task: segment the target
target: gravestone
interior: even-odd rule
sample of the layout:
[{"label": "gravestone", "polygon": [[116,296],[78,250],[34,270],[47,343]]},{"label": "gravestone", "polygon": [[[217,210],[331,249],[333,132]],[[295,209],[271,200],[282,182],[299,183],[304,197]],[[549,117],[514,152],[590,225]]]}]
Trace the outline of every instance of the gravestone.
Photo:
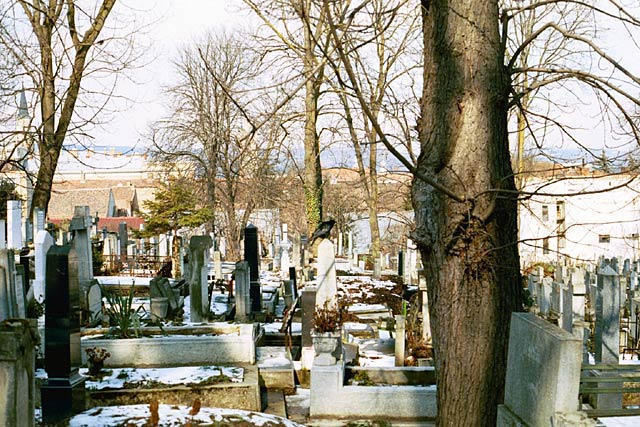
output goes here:
[{"label": "gravestone", "polygon": [[353,231],[351,230],[349,230],[348,235],[348,251],[347,255],[350,257],[352,256],[353,252]]},{"label": "gravestone", "polygon": [[303,288],[301,294],[301,347],[308,347],[312,346],[311,329],[313,329],[313,318],[316,307],[316,299],[317,287],[313,286],[308,286]]},{"label": "gravestone", "polygon": [[405,359],[405,317],[402,315],[395,315],[395,345],[394,349],[395,361],[395,366],[399,366],[404,367]]},{"label": "gravestone", "polygon": [[18,297],[16,291],[16,285],[15,262],[14,251],[11,249],[2,249],[0,252],[0,321],[7,319],[15,318],[19,317],[18,310]]},{"label": "gravestone", "polygon": [[398,251],[398,277],[403,278],[404,278],[404,252],[402,251]]},{"label": "gravestone", "polygon": [[92,223],[89,206],[76,206],[74,209],[74,215],[69,226],[69,230],[73,233],[72,245],[74,246],[75,252],[78,258],[78,277],[81,295],[81,303],[83,309],[89,309],[86,305],[88,289],[93,279],[92,251],[90,235],[90,230]]},{"label": "gravestone", "polygon": [[249,224],[244,231],[244,260],[248,262],[249,266],[250,280],[250,288],[251,310],[252,313],[256,313],[261,311],[262,298],[260,284],[259,260],[258,243],[258,230],[253,224]]},{"label": "gravestone", "polygon": [[169,279],[165,277],[156,277],[150,281],[150,298],[167,298],[169,305],[169,312],[174,313],[180,308],[181,304],[178,294],[171,287]]},{"label": "gravestone", "polygon": [[562,287],[562,300],[563,306],[561,320],[561,328],[572,334],[573,331],[573,322],[574,318],[573,303],[573,289],[571,285],[567,287]]},{"label": "gravestone", "polygon": [[338,232],[338,256],[343,256],[343,234],[340,230],[340,232]]},{"label": "gravestone", "polygon": [[9,200],[7,203],[7,248],[12,249],[22,249],[23,245],[22,222],[22,202],[18,200]]},{"label": "gravestone", "polygon": [[549,427],[551,418],[557,413],[576,413],[579,407],[578,396],[580,380],[582,352],[582,343],[579,338],[547,322],[531,313],[513,313],[511,319],[504,398],[504,404],[499,405],[497,423],[498,427],[521,425],[536,427]]},{"label": "gravestone", "polygon": [[163,233],[158,236],[158,256],[163,257],[168,257],[169,255],[169,239],[168,239],[166,234]]},{"label": "gravestone", "polygon": [[249,264],[245,261],[240,261],[235,264],[235,269],[234,273],[235,281],[236,316],[236,320],[245,321],[251,312],[250,287],[250,277]]},{"label": "gravestone", "polygon": [[28,280],[26,277],[26,273],[22,264],[16,264],[15,267],[15,291],[17,307],[17,318],[26,318],[26,306],[27,304],[26,295],[28,284]]},{"label": "gravestone", "polygon": [[294,282],[291,280],[285,280],[283,281],[284,293],[284,297],[286,308],[288,309],[291,307],[295,297],[294,296]]},{"label": "gravestone", "polygon": [[90,286],[87,293],[87,306],[89,310],[90,314],[90,323],[93,324],[99,323],[102,319],[102,294],[100,286],[95,280]]},{"label": "gravestone", "polygon": [[[595,338],[595,363],[614,364],[619,364],[620,324],[620,296],[619,275],[611,266],[605,266],[598,271],[597,280],[596,311]],[[618,409],[622,407],[622,394],[598,394],[597,399],[597,409]],[[607,387],[621,386],[623,383],[606,383]]]},{"label": "gravestone", "polygon": [[0,426],[23,426],[30,427],[35,425],[35,347],[38,343],[39,339],[37,328],[31,325],[25,320],[14,319],[0,322]]},{"label": "gravestone", "polygon": [[127,254],[128,238],[128,230],[126,222],[121,222],[118,226],[119,255],[122,259],[126,259]]},{"label": "gravestone", "polygon": [[273,257],[274,269],[275,267],[279,268],[281,263],[281,230],[280,226],[276,226],[275,228],[274,243],[274,252]]},{"label": "gravestone", "polygon": [[213,260],[214,272],[214,276],[216,280],[221,280],[225,277],[223,277],[222,268],[222,263],[221,252],[219,251],[213,251]]},{"label": "gravestone", "polygon": [[34,208],[33,211],[33,220],[36,236],[37,232],[41,230],[45,230],[45,211],[40,208]]},{"label": "gravestone", "polygon": [[4,249],[7,247],[6,238],[6,224],[5,220],[0,220],[0,249]]},{"label": "gravestone", "polygon": [[337,308],[337,289],[334,244],[328,239],[323,239],[318,246],[318,269],[317,286],[316,305],[321,308],[327,305],[328,307]]},{"label": "gravestone", "polygon": [[294,299],[297,298],[298,294],[297,285],[297,279],[296,268],[292,266],[293,267],[289,267],[289,278],[292,282],[293,290],[293,295]]},{"label": "gravestone", "polygon": [[431,335],[430,322],[430,318],[428,300],[428,294],[427,283],[424,270],[419,270],[418,274],[419,278],[418,286],[421,293],[421,302],[422,324],[422,339],[426,342]]},{"label": "gravestone", "polygon": [[190,283],[190,310],[192,322],[202,322],[206,320],[206,317],[209,312],[208,289],[208,283],[207,278],[209,260],[208,262],[209,249],[212,245],[212,238],[208,235],[205,236],[191,236],[189,247]]},{"label": "gravestone", "polygon": [[49,377],[41,387],[42,417],[44,423],[55,423],[85,409],[85,378],[78,373],[78,368],[81,364],[80,327],[79,319],[80,303],[77,257],[71,245],[52,246],[47,253],[46,268],[45,312],[45,369]]},{"label": "gravestone", "polygon": [[41,302],[44,300],[45,286],[46,260],[46,255],[50,247],[54,245],[54,240],[50,233],[44,230],[39,230],[36,235],[35,240],[35,279],[33,283],[34,289],[34,296],[37,301]]},{"label": "gravestone", "polygon": [[380,260],[377,256],[373,261],[373,268],[372,277],[377,280],[379,280],[381,276],[381,265]]}]

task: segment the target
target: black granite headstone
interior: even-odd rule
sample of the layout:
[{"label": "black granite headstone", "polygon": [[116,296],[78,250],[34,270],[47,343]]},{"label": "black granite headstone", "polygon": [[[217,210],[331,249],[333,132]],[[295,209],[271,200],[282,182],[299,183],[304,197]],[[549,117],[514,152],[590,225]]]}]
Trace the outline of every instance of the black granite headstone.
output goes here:
[{"label": "black granite headstone", "polygon": [[249,263],[250,275],[250,289],[251,311],[253,314],[261,311],[262,302],[261,299],[261,291],[259,277],[260,277],[259,270],[258,236],[258,230],[254,225],[250,224],[244,229],[244,260]]},{"label": "black granite headstone", "polygon": [[80,296],[75,253],[70,245],[59,246],[53,245],[47,253],[45,288],[45,369],[49,377],[41,387],[41,395],[43,424],[55,423],[85,409],[85,379],[77,372],[81,362],[80,329],[79,317],[80,309]]},{"label": "black granite headstone", "polygon": [[298,295],[297,284],[296,269],[294,266],[290,266],[292,267],[289,267],[289,277],[292,282],[293,288],[293,297],[295,301],[295,297],[296,299]]},{"label": "black granite headstone", "polygon": [[398,254],[398,276],[401,278],[405,277],[404,276],[404,253],[403,251],[399,251]]}]

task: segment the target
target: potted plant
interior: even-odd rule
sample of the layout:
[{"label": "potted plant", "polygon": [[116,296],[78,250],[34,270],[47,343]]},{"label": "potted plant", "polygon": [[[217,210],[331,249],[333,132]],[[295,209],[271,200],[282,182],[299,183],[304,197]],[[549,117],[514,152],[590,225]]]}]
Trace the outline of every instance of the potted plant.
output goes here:
[{"label": "potted plant", "polygon": [[341,331],[341,316],[339,310],[330,306],[326,303],[322,308],[317,308],[314,313],[312,336],[315,354],[314,363],[321,366],[327,366],[335,364],[341,357],[342,352]]},{"label": "potted plant", "polygon": [[87,352],[88,360],[87,358],[88,364],[89,374],[92,376],[98,375],[103,368],[104,362],[107,358],[111,356],[109,352],[103,348],[93,347],[85,349],[86,354]]}]

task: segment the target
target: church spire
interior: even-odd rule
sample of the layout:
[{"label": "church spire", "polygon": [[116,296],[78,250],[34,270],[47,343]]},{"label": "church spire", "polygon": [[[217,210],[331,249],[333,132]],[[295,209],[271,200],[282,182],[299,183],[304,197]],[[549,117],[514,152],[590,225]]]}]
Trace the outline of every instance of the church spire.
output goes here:
[{"label": "church spire", "polygon": [[25,94],[24,87],[23,87],[20,94],[20,98],[18,110],[18,114],[17,119],[29,118],[28,108]]}]

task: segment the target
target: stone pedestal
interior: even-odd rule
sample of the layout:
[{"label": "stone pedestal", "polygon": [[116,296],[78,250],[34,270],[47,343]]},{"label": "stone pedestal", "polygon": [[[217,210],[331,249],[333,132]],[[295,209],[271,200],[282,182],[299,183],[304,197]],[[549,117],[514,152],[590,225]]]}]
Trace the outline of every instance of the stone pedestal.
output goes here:
[{"label": "stone pedestal", "polygon": [[35,354],[35,346],[38,342],[38,334],[35,322],[32,324],[25,320],[9,320],[0,322],[0,426],[34,426],[35,390],[34,370]]}]

